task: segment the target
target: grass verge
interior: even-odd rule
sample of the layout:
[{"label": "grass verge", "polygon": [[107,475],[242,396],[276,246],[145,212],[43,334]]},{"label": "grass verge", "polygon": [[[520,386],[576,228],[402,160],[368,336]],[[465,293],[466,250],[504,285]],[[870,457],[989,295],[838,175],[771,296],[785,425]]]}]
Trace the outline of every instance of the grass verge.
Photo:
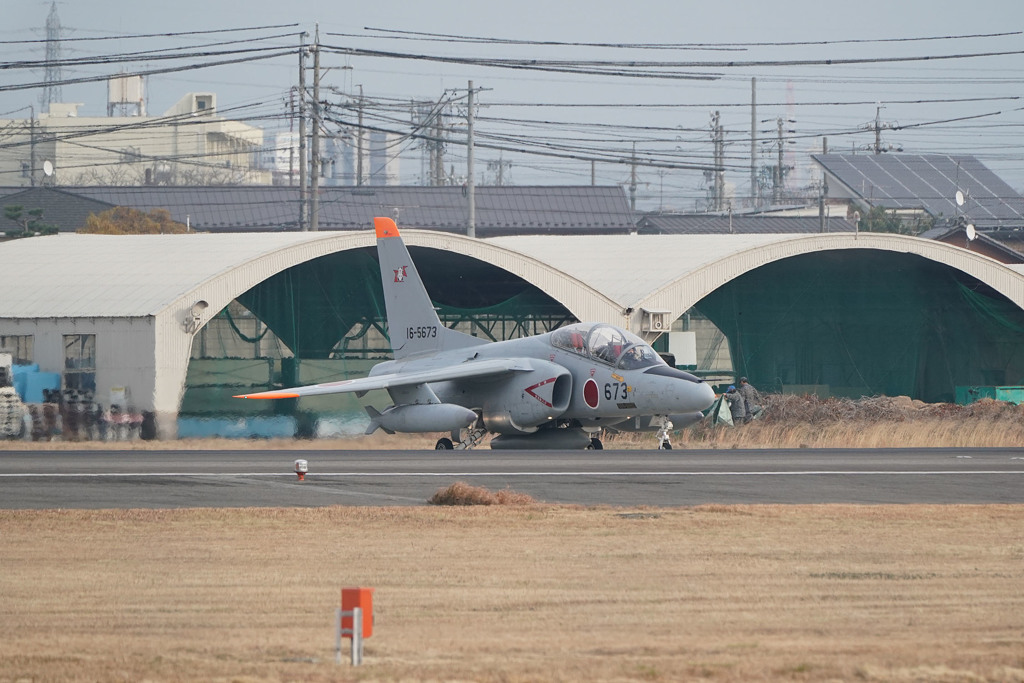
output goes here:
[{"label": "grass verge", "polygon": [[[987,399],[965,406],[949,404],[927,404],[904,397],[869,397],[857,400],[774,394],[765,396],[765,411],[761,417],[748,424],[733,427],[704,423],[672,432],[673,448],[839,448],[1020,447],[1024,442],[1024,407]],[[198,439],[163,441],[102,442],[62,442],[0,441],[3,450],[91,450],[163,450],[248,449],[257,446],[264,449],[315,450],[323,449],[350,450],[432,449],[437,439],[448,434],[384,434],[379,432],[369,436],[315,440],[281,439],[256,440]],[[607,449],[656,449],[657,443],[654,433],[605,433],[604,444]]]},{"label": "grass verge", "polygon": [[[0,681],[158,680],[288,681],[652,681],[701,680],[1022,681],[1024,672],[1024,506],[705,506],[665,509],[524,505],[470,507],[46,511],[0,511]],[[358,670],[334,664],[332,615],[342,586],[375,587],[375,634],[366,644],[366,665]]]}]

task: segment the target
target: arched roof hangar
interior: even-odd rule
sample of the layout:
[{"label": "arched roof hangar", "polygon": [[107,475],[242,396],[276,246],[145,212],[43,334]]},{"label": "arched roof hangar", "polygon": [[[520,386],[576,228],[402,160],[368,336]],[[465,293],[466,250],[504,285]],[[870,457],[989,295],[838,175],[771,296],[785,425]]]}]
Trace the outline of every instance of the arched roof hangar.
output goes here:
[{"label": "arched roof hangar", "polygon": [[[193,335],[217,311],[255,285],[280,272],[323,256],[374,245],[372,231],[347,233],[285,233],[254,235],[169,235],[126,238],[68,235],[0,243],[0,255],[9,271],[7,294],[0,303],[0,334],[19,334],[14,323],[41,319],[152,318],[153,359],[139,364],[149,367],[152,406],[157,411],[177,411]],[[643,309],[668,311],[673,320],[713,291],[762,266],[796,256],[832,251],[869,250],[916,256],[966,274],[1003,295],[1019,309],[1024,309],[1024,273],[986,258],[939,242],[895,235],[864,233],[859,234],[712,236],[675,235],[567,236],[512,237],[477,240],[441,232],[404,230],[408,245],[454,252],[495,265],[535,285],[581,320],[608,320],[639,330]],[[40,279],[40,272],[61,272],[62,280]]]},{"label": "arched roof hangar", "polygon": [[[476,258],[532,283],[579,319],[610,321],[643,333],[648,311],[665,311],[669,323],[696,305],[728,335],[737,373],[760,377],[764,385],[812,387],[840,395],[905,394],[928,400],[952,400],[954,385],[1019,383],[1024,374],[1024,348],[1017,333],[1024,330],[1024,277],[1021,272],[980,255],[939,242],[898,235],[870,233],[734,236],[608,236],[598,237],[544,236],[479,240],[428,231],[404,231],[408,245]],[[992,290],[1013,305],[1000,329],[986,329],[991,303],[964,301],[948,279],[953,271]],[[772,289],[799,289],[815,276],[816,269],[831,270],[814,296],[770,295]],[[801,270],[802,283],[787,275],[793,266]],[[776,311],[772,307],[788,296],[788,303]],[[649,340],[661,332],[647,331]]]},{"label": "arched roof hangar", "polygon": [[[478,240],[458,235],[422,230],[402,230],[402,236],[408,246],[456,253],[483,261],[536,285],[581,319],[603,319],[622,308],[616,302],[590,284],[544,261],[544,254],[533,255],[517,251],[514,247],[514,237],[509,245],[497,245],[488,240]],[[167,307],[180,308],[192,300],[209,293],[211,312],[215,312],[258,283],[279,272],[323,256],[376,245],[375,237],[371,231],[355,233],[304,233],[306,239],[250,257],[247,261],[215,275]],[[572,242],[575,238],[563,238]]]},{"label": "arched roof hangar", "polygon": [[[580,319],[622,322],[625,308],[633,308],[629,327],[639,328],[640,307],[664,309],[676,318],[709,293],[750,270],[791,256],[833,250],[877,250],[916,255],[969,274],[1024,309],[1024,271],[940,242],[897,235],[870,233],[839,233],[815,235],[671,235],[502,237],[483,241],[435,231],[403,230],[407,245],[454,252],[489,263],[536,285]],[[171,316],[182,324],[195,301],[204,300],[209,304],[207,318],[248,289],[279,272],[326,255],[373,246],[376,238],[370,232],[286,233],[251,235],[172,235],[123,237],[66,235],[0,243],[0,254],[9,273],[5,287],[8,294],[0,304],[0,318]],[[62,278],[40,277],[57,271]]]},{"label": "arched roof hangar", "polygon": [[638,301],[638,305],[649,308],[667,308],[678,316],[719,287],[756,268],[783,259],[806,254],[842,250],[872,250],[915,255],[960,271],[991,287],[1024,310],[1024,275],[1021,271],[966,250],[957,248],[941,242],[894,234],[872,233],[834,233],[814,235],[786,235],[780,240],[754,246],[725,255],[711,263],[704,264],[682,274],[678,278]]}]

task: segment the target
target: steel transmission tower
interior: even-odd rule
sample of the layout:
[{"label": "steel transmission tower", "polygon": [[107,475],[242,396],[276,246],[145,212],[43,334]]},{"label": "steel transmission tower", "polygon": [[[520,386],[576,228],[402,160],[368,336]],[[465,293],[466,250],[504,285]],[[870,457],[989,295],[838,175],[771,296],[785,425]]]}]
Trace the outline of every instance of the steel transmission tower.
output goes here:
[{"label": "steel transmission tower", "polygon": [[57,3],[53,1],[46,23],[46,40],[44,88],[40,101],[43,111],[49,113],[50,104],[63,101],[61,88],[62,76],[60,63],[61,57],[60,39],[61,35],[61,25],[57,10]]}]

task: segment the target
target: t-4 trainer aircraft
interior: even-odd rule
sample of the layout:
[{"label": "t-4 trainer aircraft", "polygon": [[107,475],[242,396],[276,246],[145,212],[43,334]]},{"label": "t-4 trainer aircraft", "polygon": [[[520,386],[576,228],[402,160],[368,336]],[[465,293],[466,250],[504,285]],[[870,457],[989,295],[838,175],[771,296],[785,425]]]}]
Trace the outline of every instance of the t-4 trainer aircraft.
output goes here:
[{"label": "t-4 trainer aircraft", "polygon": [[670,449],[669,429],[694,423],[716,398],[711,387],[701,379],[667,365],[657,353],[638,336],[606,323],[578,323],[536,336],[492,343],[448,328],[441,323],[393,219],[374,218],[388,324],[394,359],[374,365],[368,377],[243,395],[237,398],[270,399],[353,392],[360,396],[371,390],[386,389],[394,404],[381,412],[367,407],[371,420],[367,435],[379,428],[389,432],[451,432],[436,442],[436,450],[473,447],[492,432],[491,448],[530,449],[603,448],[598,435],[603,428],[618,431],[659,431],[659,448]]}]

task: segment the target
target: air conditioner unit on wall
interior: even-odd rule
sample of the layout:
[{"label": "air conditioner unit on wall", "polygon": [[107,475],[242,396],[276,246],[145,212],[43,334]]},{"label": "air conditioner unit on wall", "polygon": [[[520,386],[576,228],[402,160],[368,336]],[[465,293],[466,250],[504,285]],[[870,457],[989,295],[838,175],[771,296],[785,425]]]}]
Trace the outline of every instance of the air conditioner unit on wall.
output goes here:
[{"label": "air conditioner unit on wall", "polygon": [[671,313],[670,311],[642,309],[643,315],[641,326],[642,332],[666,332],[670,329],[672,321],[670,317]]}]

